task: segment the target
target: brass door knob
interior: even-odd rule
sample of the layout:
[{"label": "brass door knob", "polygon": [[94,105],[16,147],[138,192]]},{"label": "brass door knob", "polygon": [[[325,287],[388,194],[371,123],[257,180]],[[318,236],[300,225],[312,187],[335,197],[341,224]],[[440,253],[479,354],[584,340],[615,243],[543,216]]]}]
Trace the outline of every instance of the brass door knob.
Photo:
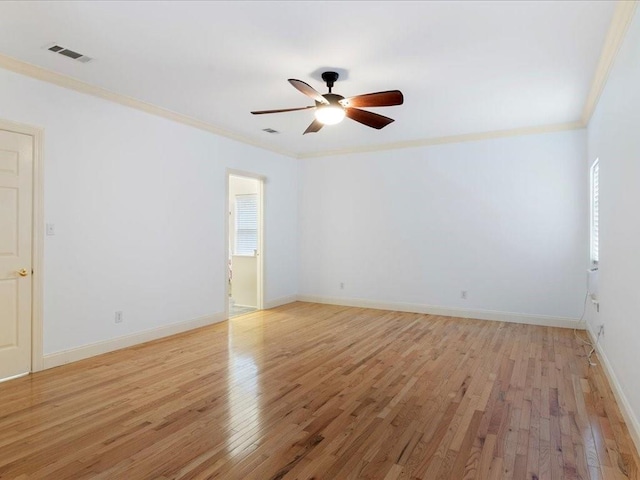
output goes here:
[{"label": "brass door knob", "polygon": [[27,270],[23,268],[18,271],[18,274],[23,277],[27,276],[28,275],[28,271]]}]

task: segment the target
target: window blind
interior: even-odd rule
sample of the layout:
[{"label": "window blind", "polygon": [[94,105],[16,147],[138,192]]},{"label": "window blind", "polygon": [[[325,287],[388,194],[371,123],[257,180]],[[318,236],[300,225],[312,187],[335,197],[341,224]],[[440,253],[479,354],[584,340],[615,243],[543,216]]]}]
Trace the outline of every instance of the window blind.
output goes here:
[{"label": "window blind", "polygon": [[599,162],[597,159],[592,166],[591,175],[591,259],[592,263],[597,264],[599,261]]},{"label": "window blind", "polygon": [[253,255],[257,249],[258,229],[257,195],[254,194],[236,195],[236,220],[235,243],[235,253],[238,255]]}]

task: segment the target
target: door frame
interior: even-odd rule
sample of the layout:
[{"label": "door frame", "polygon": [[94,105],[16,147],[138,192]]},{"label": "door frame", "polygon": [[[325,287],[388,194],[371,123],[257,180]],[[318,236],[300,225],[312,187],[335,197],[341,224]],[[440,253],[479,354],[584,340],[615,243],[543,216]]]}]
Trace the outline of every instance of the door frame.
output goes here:
[{"label": "door frame", "polygon": [[265,191],[266,177],[263,175],[246,171],[227,168],[226,171],[225,192],[224,229],[225,233],[224,248],[225,255],[224,260],[224,292],[225,318],[229,320],[229,293],[228,270],[228,260],[230,255],[229,246],[229,221],[230,203],[229,198],[231,176],[248,178],[258,180],[258,253],[256,261],[257,267],[257,310],[264,310],[265,270],[265,222],[264,218],[265,204]]},{"label": "door frame", "polygon": [[0,129],[7,131],[28,135],[33,138],[33,144],[32,221],[32,276],[31,335],[31,364],[30,371],[35,372],[43,370],[43,303],[42,299],[43,293],[44,225],[44,157],[43,153],[44,139],[44,129],[7,120],[0,118]]}]

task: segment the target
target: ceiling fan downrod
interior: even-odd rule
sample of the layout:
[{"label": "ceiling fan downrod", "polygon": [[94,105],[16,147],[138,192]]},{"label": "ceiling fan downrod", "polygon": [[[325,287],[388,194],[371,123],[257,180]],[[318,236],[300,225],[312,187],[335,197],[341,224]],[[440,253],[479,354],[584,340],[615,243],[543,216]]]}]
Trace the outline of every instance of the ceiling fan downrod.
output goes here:
[{"label": "ceiling fan downrod", "polygon": [[325,81],[329,91],[329,93],[332,93],[332,88],[339,77],[339,75],[337,72],[327,71],[328,72],[323,72],[321,76],[324,81]]}]

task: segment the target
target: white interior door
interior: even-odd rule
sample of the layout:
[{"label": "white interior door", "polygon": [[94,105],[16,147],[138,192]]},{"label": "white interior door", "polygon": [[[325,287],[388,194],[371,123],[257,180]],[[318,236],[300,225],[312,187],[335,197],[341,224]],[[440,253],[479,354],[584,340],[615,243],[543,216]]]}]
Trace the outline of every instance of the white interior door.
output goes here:
[{"label": "white interior door", "polygon": [[31,370],[31,316],[32,230],[33,136],[0,130],[0,379],[26,373]]}]

